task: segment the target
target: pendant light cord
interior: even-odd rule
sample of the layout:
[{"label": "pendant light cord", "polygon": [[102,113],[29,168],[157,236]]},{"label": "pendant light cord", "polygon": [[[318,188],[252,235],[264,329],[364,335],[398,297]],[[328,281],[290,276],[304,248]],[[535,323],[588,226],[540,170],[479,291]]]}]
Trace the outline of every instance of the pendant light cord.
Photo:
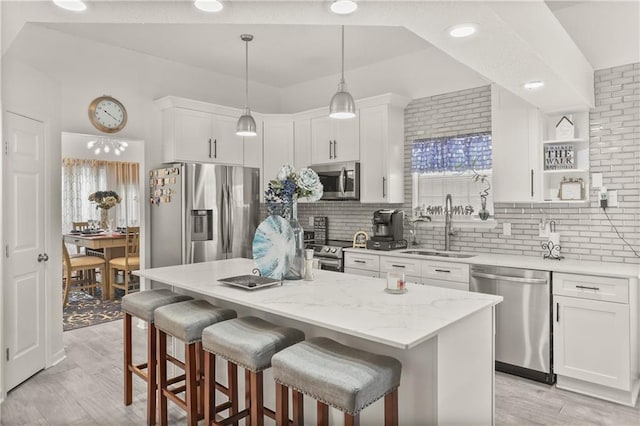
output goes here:
[{"label": "pendant light cord", "polygon": [[341,28],[342,48],[342,59],[341,57],[342,63],[341,78],[341,82],[343,85],[345,81],[344,78],[344,34],[344,25],[342,25]]},{"label": "pendant light cord", "polygon": [[246,95],[245,100],[245,108],[248,108],[249,103],[248,100],[249,99],[248,94],[248,41],[245,41],[245,94]]}]

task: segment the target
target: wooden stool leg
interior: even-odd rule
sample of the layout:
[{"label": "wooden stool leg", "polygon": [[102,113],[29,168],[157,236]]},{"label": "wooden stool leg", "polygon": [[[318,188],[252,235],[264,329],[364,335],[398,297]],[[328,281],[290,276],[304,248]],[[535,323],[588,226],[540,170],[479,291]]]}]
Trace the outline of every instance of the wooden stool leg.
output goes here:
[{"label": "wooden stool leg", "polygon": [[190,426],[197,426],[198,418],[197,384],[196,377],[197,364],[196,355],[196,343],[185,344],[185,369],[186,379],[185,377],[186,392],[187,424]]},{"label": "wooden stool leg", "polygon": [[263,372],[250,372],[251,380],[251,390],[250,388],[251,396],[251,426],[264,426],[264,411],[263,388]]},{"label": "wooden stool leg", "polygon": [[155,327],[153,323],[148,323],[148,330],[147,355],[147,417],[148,425],[155,425],[156,421],[156,409],[157,373],[157,350],[156,346],[157,336]]},{"label": "wooden stool leg", "polygon": [[276,383],[276,403],[275,416],[276,426],[288,426],[288,411],[289,413],[288,404],[288,387],[279,383]]},{"label": "wooden stool leg", "polygon": [[164,391],[167,389],[167,335],[163,332],[157,329],[157,345],[158,353],[157,360],[158,364],[159,390],[158,392],[160,416],[160,423],[162,426],[166,426],[168,422],[167,403],[167,398]]},{"label": "wooden stool leg", "polygon": [[[228,398],[231,402],[231,406],[229,411],[230,417],[238,413],[238,382],[237,365],[231,362],[227,362],[228,376]],[[238,426],[238,422],[234,422],[232,426]]]},{"label": "wooden stool leg", "polygon": [[205,425],[210,426],[215,417],[215,408],[216,404],[215,399],[215,384],[216,368],[215,364],[216,362],[214,354],[206,352],[204,362],[204,409]]},{"label": "wooden stool leg", "polygon": [[195,351],[196,351],[196,378],[197,388],[197,408],[198,416],[200,417],[204,415],[204,380],[203,382],[204,374],[204,353],[201,342],[197,342]]},{"label": "wooden stool leg", "polygon": [[303,404],[304,400],[304,395],[296,390],[292,390],[293,418],[293,426],[304,426],[304,408]]},{"label": "wooden stool leg", "polygon": [[329,407],[325,404],[319,401],[317,401],[317,425],[320,426],[328,426],[329,424]]},{"label": "wooden stool leg", "polygon": [[397,389],[390,393],[385,396],[385,426],[398,426],[398,401],[398,389]]},{"label": "wooden stool leg", "polygon": [[[251,380],[250,373],[249,371],[245,369],[245,407],[246,409],[250,409],[251,403]],[[251,425],[251,414],[250,416],[251,411],[249,411],[249,416],[246,417],[245,421],[245,425]]]},{"label": "wooden stool leg", "polygon": [[345,421],[344,420],[345,426],[359,426],[360,424],[360,418],[359,414],[358,414],[354,416],[345,413],[344,417]]},{"label": "wooden stool leg", "polygon": [[131,314],[125,313],[123,322],[124,326],[123,334],[124,334],[124,382],[124,404],[127,406],[132,404],[132,372],[130,368],[132,361],[132,319]]}]

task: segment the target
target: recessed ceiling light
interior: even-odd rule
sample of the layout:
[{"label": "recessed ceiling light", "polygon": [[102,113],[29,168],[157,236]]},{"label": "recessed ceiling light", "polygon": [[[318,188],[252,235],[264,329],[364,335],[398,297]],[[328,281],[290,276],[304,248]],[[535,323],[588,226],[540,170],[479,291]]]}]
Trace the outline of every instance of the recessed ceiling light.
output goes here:
[{"label": "recessed ceiling light", "polygon": [[533,80],[524,84],[523,87],[528,90],[533,90],[541,88],[544,86],[544,82],[540,80]]},{"label": "recessed ceiling light", "polygon": [[223,9],[223,5],[221,1],[215,0],[195,0],[194,4],[197,9],[207,12],[218,12]]},{"label": "recessed ceiling light", "polygon": [[77,12],[86,10],[87,7],[82,0],[53,0],[54,4],[61,8],[72,11],[77,11]]},{"label": "recessed ceiling light", "polygon": [[459,24],[449,28],[448,32],[451,37],[457,38],[461,38],[470,36],[474,34],[477,30],[477,25],[472,23],[467,23],[463,24]]},{"label": "recessed ceiling light", "polygon": [[356,2],[351,0],[336,0],[331,4],[330,8],[333,13],[344,15],[345,14],[349,14],[355,11],[358,6]]}]

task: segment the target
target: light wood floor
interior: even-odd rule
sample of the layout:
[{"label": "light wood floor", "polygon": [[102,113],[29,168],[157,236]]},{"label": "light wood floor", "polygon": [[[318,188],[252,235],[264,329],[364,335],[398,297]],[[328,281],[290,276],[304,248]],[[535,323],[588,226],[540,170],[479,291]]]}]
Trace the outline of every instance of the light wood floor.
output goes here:
[{"label": "light wood floor", "polygon": [[[126,408],[122,402],[122,320],[63,333],[68,357],[58,365],[41,372],[10,392],[6,401],[2,404],[0,424],[4,426],[28,425],[145,425],[146,407],[145,387],[142,381],[134,377],[134,403]],[[640,403],[634,408],[627,407],[576,394],[505,374],[496,373],[496,425],[601,425],[640,426]],[[146,331],[134,327],[134,342],[139,342],[134,349],[134,356],[143,356],[145,351]],[[170,424],[184,424],[187,420],[182,412],[169,402]]]}]

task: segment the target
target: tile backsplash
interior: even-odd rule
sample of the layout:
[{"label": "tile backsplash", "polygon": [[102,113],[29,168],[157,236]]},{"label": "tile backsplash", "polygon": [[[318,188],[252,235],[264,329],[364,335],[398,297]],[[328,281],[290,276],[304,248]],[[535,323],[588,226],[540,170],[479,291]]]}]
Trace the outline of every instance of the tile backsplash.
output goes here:
[{"label": "tile backsplash", "polygon": [[[595,96],[596,106],[590,113],[590,171],[603,174],[604,185],[610,190],[617,190],[619,206],[606,210],[618,230],[636,250],[640,252],[640,63],[636,63],[595,71]],[[538,237],[538,224],[544,215],[547,220],[554,220],[561,237],[562,254],[567,258],[615,262],[640,263],[633,253],[619,238],[598,206],[598,193],[591,190],[589,205],[553,204],[495,204],[495,218],[499,225],[492,229],[459,229],[451,239],[452,249],[533,256],[541,256],[543,238]],[[349,239],[359,230],[370,232],[372,211],[382,208],[396,208],[411,212],[411,146],[413,139],[465,134],[491,130],[491,96],[490,85],[414,100],[405,108],[405,204],[361,204],[357,202],[324,202],[299,204],[299,220],[304,229],[313,229],[309,224],[309,216],[328,216],[329,239]],[[443,226],[417,228],[417,237],[420,243],[439,250],[444,247]],[[511,223],[511,236],[505,236],[502,232],[504,222]],[[409,239],[407,226],[405,238]]]}]

